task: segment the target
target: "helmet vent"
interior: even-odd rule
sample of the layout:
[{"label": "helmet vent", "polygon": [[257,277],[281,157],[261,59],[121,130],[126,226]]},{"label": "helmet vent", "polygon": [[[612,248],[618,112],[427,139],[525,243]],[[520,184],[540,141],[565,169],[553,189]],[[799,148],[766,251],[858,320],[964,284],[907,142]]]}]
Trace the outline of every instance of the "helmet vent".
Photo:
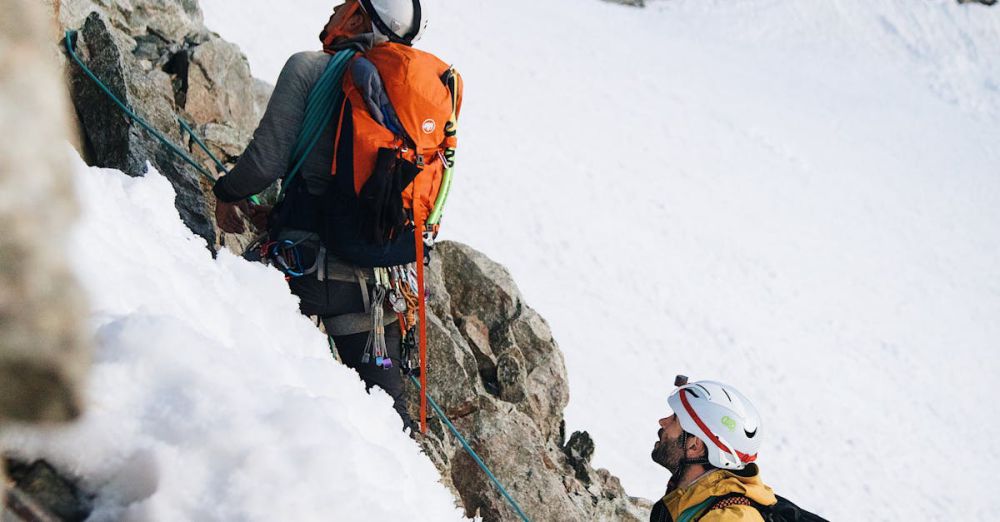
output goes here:
[{"label": "helmet vent", "polygon": [[696,398],[700,398],[700,396],[691,389],[689,388],[684,390],[689,393],[689,394]]},{"label": "helmet vent", "polygon": [[723,391],[727,398],[730,402],[733,402],[732,399],[724,387],[722,387],[722,391]]}]

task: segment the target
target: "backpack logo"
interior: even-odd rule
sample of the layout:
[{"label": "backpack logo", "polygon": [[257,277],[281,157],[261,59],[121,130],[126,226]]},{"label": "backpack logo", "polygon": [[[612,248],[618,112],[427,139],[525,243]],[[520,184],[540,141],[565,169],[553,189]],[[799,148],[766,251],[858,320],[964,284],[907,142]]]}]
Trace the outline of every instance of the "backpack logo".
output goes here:
[{"label": "backpack logo", "polygon": [[433,133],[436,129],[436,122],[432,119],[426,119],[422,125],[422,129],[425,134],[429,134]]}]

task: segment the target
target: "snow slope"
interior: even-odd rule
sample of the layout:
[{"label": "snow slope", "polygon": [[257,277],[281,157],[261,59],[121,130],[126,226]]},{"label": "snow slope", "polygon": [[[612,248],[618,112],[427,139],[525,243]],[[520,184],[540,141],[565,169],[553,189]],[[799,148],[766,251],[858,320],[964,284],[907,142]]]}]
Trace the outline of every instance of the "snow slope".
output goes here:
[{"label": "snow slope", "polygon": [[[760,465],[777,491],[836,520],[994,520],[1000,507],[988,473],[999,466],[1000,407],[990,396],[1000,367],[1000,88],[1000,9],[958,5],[952,0],[828,0],[820,3],[761,0],[655,0],[644,10],[585,0],[439,0],[428,2],[432,27],[420,45],[456,64],[467,80],[459,172],[445,224],[445,236],[470,243],[509,266],[529,301],[550,321],[568,359],[572,396],[567,415],[570,428],[589,429],[597,443],[596,464],[612,468],[632,494],[656,498],[668,477],[647,458],[675,373],[730,382],[755,399],[766,420]],[[335,1],[297,0],[293,9],[262,0],[202,0],[208,25],[244,47],[257,74],[272,81],[289,53],[315,46],[315,36]]]},{"label": "snow slope", "polygon": [[240,520],[386,520],[404,514],[413,519],[432,521],[463,519],[448,490],[438,483],[438,472],[404,432],[388,396],[378,390],[370,397],[355,373],[332,360],[324,337],[299,311],[280,273],[222,252],[214,261],[204,242],[183,225],[173,205],[174,193],[168,181],[153,170],[143,178],[132,179],[117,171],[87,168],[76,156],[78,193],[84,205],[84,219],[74,234],[74,265],[89,294],[98,346],[88,388],[89,399],[83,419],[69,428],[7,431],[2,444],[26,458],[44,457],[82,478],[86,489],[99,494],[91,520],[221,521]]}]

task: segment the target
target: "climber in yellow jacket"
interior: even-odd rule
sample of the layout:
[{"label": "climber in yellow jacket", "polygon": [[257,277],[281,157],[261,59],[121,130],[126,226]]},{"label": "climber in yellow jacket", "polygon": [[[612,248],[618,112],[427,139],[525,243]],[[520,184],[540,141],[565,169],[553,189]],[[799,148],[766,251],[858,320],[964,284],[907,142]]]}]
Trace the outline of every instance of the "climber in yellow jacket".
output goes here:
[{"label": "climber in yellow jacket", "polygon": [[659,420],[658,438],[651,455],[653,460],[673,473],[665,496],[654,505],[649,522],[764,522],[759,508],[776,505],[777,499],[770,487],[762,482],[756,460],[761,437],[759,415],[748,399],[731,386],[711,381],[703,381],[687,384],[687,377],[679,376],[676,384],[677,388],[667,400],[674,414]]}]

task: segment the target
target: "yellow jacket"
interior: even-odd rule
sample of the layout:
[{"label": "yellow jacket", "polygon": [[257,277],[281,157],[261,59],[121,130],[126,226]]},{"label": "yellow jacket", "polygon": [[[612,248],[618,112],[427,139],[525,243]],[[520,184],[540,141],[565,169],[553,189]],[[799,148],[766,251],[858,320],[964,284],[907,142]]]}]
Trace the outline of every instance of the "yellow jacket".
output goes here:
[{"label": "yellow jacket", "polygon": [[[669,492],[654,506],[653,515],[656,515],[659,507],[660,515],[659,520],[650,517],[655,522],[661,520],[677,522],[690,522],[698,520],[702,522],[763,522],[763,518],[753,506],[736,504],[717,509],[711,509],[716,503],[716,498],[735,493],[739,494],[762,505],[774,505],[777,500],[772,490],[760,480],[759,470],[755,464],[750,464],[742,471],[717,470],[710,472],[686,487],[675,489]],[[670,518],[663,518],[664,506]]]}]

